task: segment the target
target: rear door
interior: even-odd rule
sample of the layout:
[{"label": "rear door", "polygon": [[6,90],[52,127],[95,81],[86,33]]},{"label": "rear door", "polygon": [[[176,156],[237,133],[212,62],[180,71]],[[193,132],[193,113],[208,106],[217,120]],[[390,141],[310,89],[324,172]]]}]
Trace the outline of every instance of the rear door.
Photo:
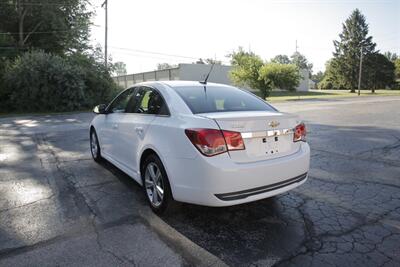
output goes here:
[{"label": "rear door", "polygon": [[160,93],[155,89],[148,87],[137,87],[135,90],[126,113],[119,124],[119,135],[120,135],[118,147],[119,152],[122,163],[136,175],[140,173],[139,166],[137,165],[138,159],[138,153],[143,144],[150,125],[157,116],[162,115],[167,115],[168,111],[164,101]]},{"label": "rear door", "polygon": [[229,152],[231,158],[236,162],[252,162],[286,156],[297,152],[300,147],[298,142],[293,142],[293,129],[299,122],[295,116],[273,111],[248,111],[244,112],[224,112],[197,114],[215,120],[222,130],[228,130],[240,132],[244,141],[245,146],[245,150],[233,151]]}]

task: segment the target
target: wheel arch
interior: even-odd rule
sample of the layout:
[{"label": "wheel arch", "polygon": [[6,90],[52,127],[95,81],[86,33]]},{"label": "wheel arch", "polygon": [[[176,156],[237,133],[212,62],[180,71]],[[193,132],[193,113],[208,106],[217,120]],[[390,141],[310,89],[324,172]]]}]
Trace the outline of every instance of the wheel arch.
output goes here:
[{"label": "wheel arch", "polygon": [[142,176],[143,168],[143,164],[145,160],[149,155],[153,154],[157,156],[160,160],[163,165],[164,169],[167,174],[167,177],[170,185],[172,197],[173,197],[174,193],[174,186],[172,182],[171,177],[168,170],[168,166],[165,164],[165,160],[164,159],[161,155],[155,148],[151,147],[145,147],[140,155],[139,166],[140,174],[140,180],[143,186],[143,180]]},{"label": "wheel arch", "polygon": [[95,127],[92,125],[90,125],[90,128],[89,133],[90,133],[94,130],[95,132]]}]

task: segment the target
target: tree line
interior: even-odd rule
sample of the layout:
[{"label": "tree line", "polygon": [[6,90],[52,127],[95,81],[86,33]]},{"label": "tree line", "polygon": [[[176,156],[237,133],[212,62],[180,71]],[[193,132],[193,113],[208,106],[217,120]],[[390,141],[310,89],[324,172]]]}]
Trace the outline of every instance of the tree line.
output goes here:
[{"label": "tree line", "polygon": [[399,86],[395,79],[400,79],[400,59],[396,54],[388,52],[383,54],[376,50],[376,44],[372,40],[372,36],[368,36],[368,26],[365,16],[356,8],[343,24],[343,29],[339,36],[339,40],[334,40],[334,47],[333,58],[326,63],[326,68],[325,72],[312,73],[313,64],[308,62],[305,56],[296,51],[290,58],[286,55],[278,55],[268,61],[264,61],[257,55],[250,51],[245,51],[241,48],[230,55],[233,68],[231,74],[231,78],[234,83],[241,86],[248,86],[254,89],[258,89],[263,98],[267,97],[272,89],[276,88],[290,90],[295,90],[300,80],[299,74],[299,70],[304,69],[309,71],[310,77],[313,81],[317,82],[320,89],[347,89],[354,93],[358,86],[360,71],[360,63],[362,60],[361,77],[361,89],[370,89],[374,92],[377,89],[389,88],[393,89]]},{"label": "tree line", "polygon": [[[324,89],[348,89],[353,93],[358,86],[359,78],[361,78],[361,89],[371,89],[374,93],[374,89],[393,88],[397,87],[396,78],[399,79],[400,64],[400,60],[396,55],[389,52],[383,54],[376,49],[377,44],[373,41],[373,37],[369,35],[369,27],[363,14],[356,8],[342,25],[342,31],[339,35],[339,39],[334,41],[334,47],[333,58],[326,63],[326,69],[319,84],[319,88]],[[361,76],[360,75],[360,65],[361,63]]]},{"label": "tree line", "polygon": [[230,73],[230,78],[236,85],[248,87],[259,90],[260,96],[264,99],[269,96],[272,89],[282,89],[291,91],[295,91],[300,82],[301,78],[300,70],[304,69],[311,73],[313,65],[309,63],[305,56],[296,51],[290,58],[285,55],[278,55],[268,61],[269,60],[264,61],[262,58],[251,51],[246,51],[240,47],[237,51],[233,51],[230,55],[233,68]]},{"label": "tree line", "polygon": [[6,112],[21,111],[25,112],[46,111],[67,111],[90,108],[96,104],[107,101],[119,90],[110,76],[114,67],[112,63],[107,69],[103,64],[104,57],[100,47],[94,47],[89,43],[91,20],[94,14],[89,2],[85,0],[59,0],[55,2],[47,0],[2,0],[0,4],[0,112]]}]

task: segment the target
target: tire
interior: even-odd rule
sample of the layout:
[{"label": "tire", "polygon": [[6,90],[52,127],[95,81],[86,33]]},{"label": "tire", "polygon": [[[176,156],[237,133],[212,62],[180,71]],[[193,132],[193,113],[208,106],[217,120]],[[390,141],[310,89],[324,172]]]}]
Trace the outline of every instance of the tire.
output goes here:
[{"label": "tire", "polygon": [[101,154],[101,150],[98,139],[97,134],[94,128],[92,128],[90,132],[90,149],[92,157],[94,161],[99,162],[102,160]]},{"label": "tire", "polygon": [[144,161],[142,165],[141,172],[143,185],[143,189],[146,198],[151,208],[155,213],[160,215],[165,214],[172,209],[172,206],[174,206],[174,202],[169,181],[164,167],[161,161],[157,155],[151,153]]}]

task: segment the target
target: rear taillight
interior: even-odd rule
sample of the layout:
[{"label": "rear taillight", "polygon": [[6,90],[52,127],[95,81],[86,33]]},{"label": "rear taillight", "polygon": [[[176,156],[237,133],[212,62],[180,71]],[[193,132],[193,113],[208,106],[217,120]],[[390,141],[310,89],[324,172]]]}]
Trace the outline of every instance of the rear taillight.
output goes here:
[{"label": "rear taillight", "polygon": [[294,128],[294,133],[293,140],[294,142],[301,141],[306,141],[306,128],[304,123],[302,123],[298,125]]},{"label": "rear taillight", "polygon": [[217,155],[228,151],[245,149],[243,140],[239,132],[228,131],[212,129],[186,129],[185,133],[194,146],[204,155],[209,157]]},{"label": "rear taillight", "polygon": [[244,143],[241,134],[242,133],[231,131],[222,130],[223,135],[225,139],[228,150],[228,151],[237,150],[244,150],[245,148]]}]

